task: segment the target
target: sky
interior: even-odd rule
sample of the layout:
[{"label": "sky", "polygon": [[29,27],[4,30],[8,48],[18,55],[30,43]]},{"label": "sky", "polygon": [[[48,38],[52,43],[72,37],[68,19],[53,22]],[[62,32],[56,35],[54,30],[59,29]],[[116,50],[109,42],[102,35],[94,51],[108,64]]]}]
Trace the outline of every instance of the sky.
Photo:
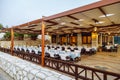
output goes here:
[{"label": "sky", "polygon": [[48,16],[63,12],[68,10],[76,8],[82,6],[95,2],[99,1],[101,0],[0,0],[0,24],[3,24],[3,26],[7,26],[10,27],[18,25],[31,21],[38,19],[39,19],[43,16]]}]

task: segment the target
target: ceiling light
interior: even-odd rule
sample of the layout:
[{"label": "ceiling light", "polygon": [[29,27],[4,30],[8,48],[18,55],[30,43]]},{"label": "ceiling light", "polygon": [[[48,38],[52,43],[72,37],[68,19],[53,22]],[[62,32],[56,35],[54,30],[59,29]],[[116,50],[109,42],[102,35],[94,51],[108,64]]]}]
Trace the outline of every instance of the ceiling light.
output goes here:
[{"label": "ceiling light", "polygon": [[100,22],[96,22],[95,24],[101,24],[105,22],[102,21],[98,21]]},{"label": "ceiling light", "polygon": [[105,14],[107,15],[103,15],[99,16],[100,18],[108,16],[106,17],[110,16],[113,16],[115,14]]},{"label": "ceiling light", "polygon": [[78,20],[74,20],[74,22],[77,22],[84,21],[84,19],[80,19]]},{"label": "ceiling light", "polygon": [[97,31],[97,27],[94,27],[94,31]]},{"label": "ceiling light", "polygon": [[78,20],[74,20],[74,22],[78,22]]},{"label": "ceiling light", "polygon": [[83,24],[79,24],[79,26],[83,26]]},{"label": "ceiling light", "polygon": [[65,25],[66,23],[65,22],[61,22],[60,25]]},{"label": "ceiling light", "polygon": [[108,32],[108,35],[110,35],[110,32]]},{"label": "ceiling light", "polygon": [[84,19],[80,19],[77,21],[84,21]]}]

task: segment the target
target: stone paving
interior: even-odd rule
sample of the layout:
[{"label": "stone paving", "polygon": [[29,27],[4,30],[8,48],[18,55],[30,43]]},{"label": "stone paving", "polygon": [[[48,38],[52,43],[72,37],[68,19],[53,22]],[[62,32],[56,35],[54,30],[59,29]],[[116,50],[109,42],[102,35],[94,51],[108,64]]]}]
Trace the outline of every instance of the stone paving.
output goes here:
[{"label": "stone paving", "polygon": [[0,52],[0,68],[10,75],[14,80],[74,80],[76,79],[72,79],[72,78],[62,74],[56,72],[48,69],[46,68],[44,68],[38,65],[32,63],[25,60],[23,60],[17,57],[13,56],[10,55],[3,52]]},{"label": "stone paving", "polygon": [[1,69],[0,70],[0,80],[13,80],[10,76]]}]

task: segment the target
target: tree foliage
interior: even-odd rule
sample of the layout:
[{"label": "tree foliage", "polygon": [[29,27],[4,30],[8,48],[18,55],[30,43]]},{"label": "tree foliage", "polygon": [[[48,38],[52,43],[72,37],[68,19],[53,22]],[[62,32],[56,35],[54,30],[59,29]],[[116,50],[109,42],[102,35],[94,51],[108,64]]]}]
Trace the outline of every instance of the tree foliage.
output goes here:
[{"label": "tree foliage", "polygon": [[10,40],[11,36],[11,33],[10,32],[6,32],[4,36],[4,39],[9,40]]},{"label": "tree foliage", "polygon": [[[10,32],[6,32],[5,36],[4,34],[4,39],[9,40],[11,39],[11,33]],[[14,35],[15,38],[22,39],[24,36],[24,34],[20,34],[15,32]]]},{"label": "tree foliage", "polygon": [[2,24],[0,24],[0,29],[4,28]]},{"label": "tree foliage", "polygon": [[36,40],[38,35],[39,34],[28,34],[29,37],[31,37],[31,40]]}]

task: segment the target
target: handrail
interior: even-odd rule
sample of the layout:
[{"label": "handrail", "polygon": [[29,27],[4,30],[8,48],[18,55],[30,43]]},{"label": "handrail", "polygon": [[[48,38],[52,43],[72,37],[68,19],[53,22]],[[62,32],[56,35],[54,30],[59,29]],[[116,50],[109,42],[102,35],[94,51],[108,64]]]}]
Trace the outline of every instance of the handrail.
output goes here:
[{"label": "handrail", "polygon": [[[78,68],[82,68],[83,70],[81,72],[83,72],[83,71],[88,71],[89,70],[89,71],[92,71],[99,78],[99,80],[102,80],[97,73],[100,73],[103,74],[103,77],[104,79],[103,80],[109,80],[107,79],[107,75],[109,75],[109,76],[113,76],[117,78],[115,80],[117,80],[120,79],[120,74],[108,71],[100,70],[95,68],[87,67],[88,66],[78,65],[78,64],[70,63],[70,62],[60,61],[60,60],[51,59],[51,58],[45,58],[45,62],[47,59],[48,61],[53,61],[55,65],[55,62],[57,62],[57,64],[62,63],[70,66],[74,66],[75,67],[75,72],[77,74],[77,76],[79,76],[82,77],[83,80],[85,78],[85,79],[90,79],[84,76],[84,77],[79,75],[80,72],[77,71],[78,70]],[[59,71],[66,73],[74,76],[74,74],[66,72],[65,71],[61,70],[58,69],[58,67],[55,68],[54,69],[58,70]],[[49,65],[46,64],[47,67],[54,68]],[[93,80],[92,78],[91,80]],[[76,69],[77,68],[77,70]],[[76,80],[78,79],[78,78]],[[76,72],[77,71],[77,72]],[[75,76],[76,77],[76,76]]]}]

